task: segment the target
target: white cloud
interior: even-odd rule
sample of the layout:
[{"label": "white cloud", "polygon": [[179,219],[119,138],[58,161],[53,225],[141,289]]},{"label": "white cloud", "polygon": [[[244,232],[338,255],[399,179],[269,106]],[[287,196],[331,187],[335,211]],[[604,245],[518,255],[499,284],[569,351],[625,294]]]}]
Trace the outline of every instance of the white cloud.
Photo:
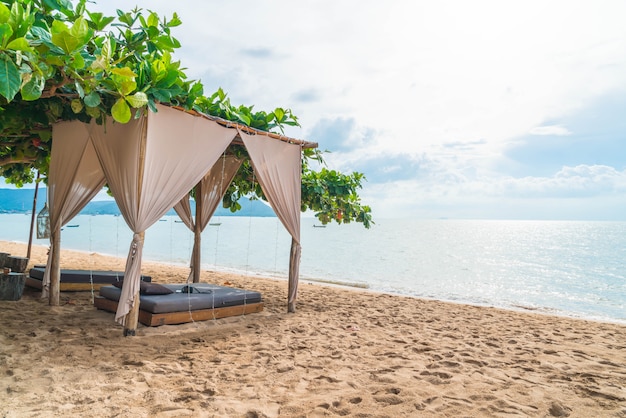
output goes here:
[{"label": "white cloud", "polygon": [[[626,94],[626,3],[620,0],[596,2],[570,0],[507,2],[496,0],[416,2],[412,0],[385,1],[359,0],[301,2],[288,6],[277,0],[261,2],[200,0],[177,2],[161,0],[135,0],[134,4],[168,15],[177,10],[184,24],[172,31],[184,46],[177,55],[191,77],[203,79],[207,93],[220,86],[228,92],[233,103],[255,104],[257,109],[292,108],[305,129],[287,129],[288,134],[301,139],[321,121],[342,119],[355,122],[343,145],[354,147],[331,155],[328,160],[340,168],[356,167],[360,161],[375,162],[376,156],[406,154],[420,159],[420,179],[366,186],[362,196],[372,199],[372,205],[393,209],[403,207],[408,214],[415,208],[444,202],[448,210],[473,206],[478,214],[480,205],[496,209],[521,196],[527,199],[563,198],[573,192],[590,197],[597,193],[623,193],[624,172],[609,167],[601,168],[592,161],[580,167],[567,167],[550,177],[535,177],[522,173],[520,178],[504,177],[495,170],[505,160],[502,154],[511,143],[528,134],[568,136],[571,132],[557,121],[582,110],[606,93]],[[125,0],[107,0],[91,7],[113,13],[115,8],[130,9]],[[393,174],[397,165],[379,169]]]},{"label": "white cloud", "polygon": [[[432,150],[446,142],[486,140],[481,152],[500,150],[502,143],[542,125],[548,120],[578,109],[591,98],[626,84],[626,30],[621,17],[626,14],[626,3],[617,1],[594,4],[584,1],[533,1],[518,3],[495,1],[447,1],[416,4],[412,1],[377,2],[356,1],[300,3],[288,8],[278,1],[256,3],[203,1],[171,2],[142,0],[136,3],[157,11],[179,11],[184,24],[173,31],[184,43],[180,56],[192,76],[211,76],[211,82],[223,83],[235,102],[256,103],[259,108],[292,107],[306,127],[325,117],[354,117],[360,125],[387,132],[378,145],[379,149],[393,147],[409,152]],[[301,91],[315,91],[318,100],[291,104],[290,100]],[[121,1],[108,1],[97,6],[112,9],[116,6],[124,8]],[[241,51],[264,51],[263,56],[251,58]]]},{"label": "white cloud", "polygon": [[[460,171],[450,170],[433,164],[428,175],[413,179],[373,185],[367,188],[364,197],[372,199],[380,203],[373,208],[379,217],[408,216],[421,217],[440,217],[521,218],[545,217],[547,213],[554,213],[566,206],[571,213],[573,203],[577,206],[575,213],[584,214],[586,218],[596,219],[604,217],[609,213],[616,219],[626,219],[623,209],[626,199],[626,170],[619,171],[611,167],[582,165],[574,167],[564,167],[551,177],[535,177],[511,178],[491,177],[473,178]],[[607,203],[603,209],[599,202]],[[525,210],[513,210],[515,206]],[[576,217],[570,215],[567,219]]]},{"label": "white cloud", "polygon": [[545,126],[541,126],[533,128],[529,131],[531,135],[546,136],[550,135],[551,136],[566,136],[571,135],[571,132],[566,128],[562,126],[558,125],[549,125]]}]

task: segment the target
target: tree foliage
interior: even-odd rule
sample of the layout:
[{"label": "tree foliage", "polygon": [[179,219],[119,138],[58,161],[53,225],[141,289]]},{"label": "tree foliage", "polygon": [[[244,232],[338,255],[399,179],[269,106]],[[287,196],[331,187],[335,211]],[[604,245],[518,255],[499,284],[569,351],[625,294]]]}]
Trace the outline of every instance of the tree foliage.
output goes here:
[{"label": "tree foliage", "polygon": [[[160,17],[154,12],[137,9],[127,12],[117,10],[116,17],[86,10],[86,0],[79,0],[75,5],[69,0],[0,0],[0,175],[18,186],[32,182],[34,170],[47,173],[51,143],[51,125],[59,120],[104,121],[109,117],[123,124],[149,110],[156,111],[156,103],[163,103],[194,110],[269,132],[284,132],[284,126],[299,126],[298,118],[288,109],[277,108],[270,112],[252,110],[254,106],[232,105],[226,93],[221,89],[206,97],[202,83],[188,79],[180,63],[172,56],[181,43],[170,32],[182,23],[175,13],[170,19]],[[342,224],[354,220],[369,228],[371,221],[370,207],[361,204],[357,192],[365,178],[359,172],[346,175],[323,168],[319,172],[310,168],[309,161],[324,162],[319,150],[304,150],[302,195],[303,210],[312,209],[323,224],[334,220]],[[237,210],[239,198],[252,194],[264,199],[263,193],[250,174],[250,165],[246,163],[235,179],[224,200],[224,206]]]}]

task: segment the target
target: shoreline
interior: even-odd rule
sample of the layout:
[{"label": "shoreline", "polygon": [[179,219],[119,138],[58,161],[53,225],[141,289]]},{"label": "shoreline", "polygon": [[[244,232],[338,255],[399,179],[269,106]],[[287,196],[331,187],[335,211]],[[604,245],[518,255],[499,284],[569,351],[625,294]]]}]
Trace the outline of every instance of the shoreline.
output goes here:
[{"label": "shoreline", "polygon": [[[609,323],[378,293],[356,288],[348,289],[301,281],[296,313],[286,313],[287,282],[202,270],[202,281],[258,290],[263,296],[265,307],[261,313],[179,325],[137,328],[137,337],[124,337],[112,314],[93,308],[90,292],[62,292],[60,307],[50,307],[35,290],[27,290],[20,301],[0,301],[2,328],[0,338],[0,417],[96,416],[287,417],[348,416],[371,417],[421,416],[511,416],[551,417],[624,416],[626,409],[626,326]],[[123,269],[125,261],[100,255],[63,250],[61,256],[63,268]],[[188,277],[188,268],[144,261],[142,272],[160,283],[181,283]],[[0,251],[25,254],[26,245],[0,242]],[[30,266],[44,259],[47,247],[34,247]]]},{"label": "shoreline", "polygon": [[[626,319],[613,318],[605,316],[591,315],[565,311],[543,306],[526,306],[510,304],[494,304],[464,300],[457,300],[424,296],[387,291],[375,289],[371,289],[367,283],[355,282],[343,282],[339,280],[329,280],[321,278],[304,278],[300,276],[300,283],[318,284],[324,286],[343,288],[347,290],[352,290],[377,293],[429,301],[438,301],[447,303],[506,310],[514,312],[529,313],[580,320],[621,325],[626,325]],[[231,268],[221,268],[203,269],[203,271],[211,271],[218,274],[232,275],[281,281],[287,282],[287,277],[282,277],[268,273]],[[125,251],[121,256],[110,253],[84,250],[68,249],[67,251],[119,260],[120,270],[124,270],[126,255]],[[186,269],[189,268],[186,262],[181,262],[153,260],[143,258],[142,265],[147,263]],[[27,246],[26,242],[16,240],[10,241],[0,240],[0,247],[4,244],[15,244]],[[47,246],[33,243],[33,247],[49,248]],[[26,254],[25,248],[22,254]]]}]

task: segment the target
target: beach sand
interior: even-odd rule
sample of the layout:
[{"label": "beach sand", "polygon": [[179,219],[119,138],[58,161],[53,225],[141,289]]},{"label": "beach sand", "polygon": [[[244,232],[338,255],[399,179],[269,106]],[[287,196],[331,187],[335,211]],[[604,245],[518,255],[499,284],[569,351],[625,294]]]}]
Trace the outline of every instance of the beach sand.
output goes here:
[{"label": "beach sand", "polygon": [[[0,301],[0,417],[94,416],[99,417],[302,417],[342,416],[357,417],[626,417],[626,325],[622,325],[418,299],[301,282],[296,314],[286,314],[287,281],[203,271],[202,281],[258,290],[264,295],[265,309],[261,313],[174,326],[149,327],[139,326],[136,337],[124,337],[112,314],[93,308],[90,292],[61,293],[61,306],[51,308],[36,290],[27,290],[20,301]],[[125,260],[94,254],[62,251],[62,268],[123,270]],[[160,283],[182,283],[189,269],[144,261],[142,271]],[[25,245],[0,241],[0,251],[25,256]],[[46,247],[34,247],[30,265],[45,262]]]}]

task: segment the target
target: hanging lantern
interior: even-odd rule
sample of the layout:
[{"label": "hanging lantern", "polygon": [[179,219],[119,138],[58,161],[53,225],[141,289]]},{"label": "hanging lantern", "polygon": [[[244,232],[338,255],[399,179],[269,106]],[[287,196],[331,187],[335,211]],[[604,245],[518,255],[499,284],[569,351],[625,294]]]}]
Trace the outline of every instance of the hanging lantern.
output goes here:
[{"label": "hanging lantern", "polygon": [[50,238],[50,224],[48,207],[46,202],[43,208],[37,216],[37,239],[43,239]]}]

